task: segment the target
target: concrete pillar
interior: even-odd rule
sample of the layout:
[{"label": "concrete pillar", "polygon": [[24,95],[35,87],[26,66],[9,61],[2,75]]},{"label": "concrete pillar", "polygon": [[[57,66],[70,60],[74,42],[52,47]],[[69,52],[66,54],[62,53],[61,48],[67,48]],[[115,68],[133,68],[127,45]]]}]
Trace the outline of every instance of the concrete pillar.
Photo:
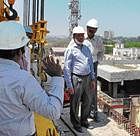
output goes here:
[{"label": "concrete pillar", "polygon": [[109,95],[112,96],[112,83],[110,82],[108,82],[108,87]]},{"label": "concrete pillar", "polygon": [[117,98],[117,93],[118,83],[114,82],[113,85],[113,98]]},{"label": "concrete pillar", "polygon": [[101,81],[97,81],[97,92],[98,90],[101,91]]}]

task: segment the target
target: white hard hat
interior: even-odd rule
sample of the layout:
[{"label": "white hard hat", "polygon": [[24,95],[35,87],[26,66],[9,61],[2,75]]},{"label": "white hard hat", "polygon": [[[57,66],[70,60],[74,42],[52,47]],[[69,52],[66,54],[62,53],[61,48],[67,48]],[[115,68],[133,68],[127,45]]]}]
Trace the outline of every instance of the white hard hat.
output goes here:
[{"label": "white hard hat", "polygon": [[24,28],[21,24],[16,22],[17,21],[2,21],[4,22],[0,22],[0,49],[3,50],[8,50],[17,49],[22,47],[26,45],[29,41],[28,36],[27,38],[26,33]]},{"label": "white hard hat", "polygon": [[75,34],[78,33],[76,34],[81,33],[85,33],[84,28],[80,26],[77,26],[73,28],[73,34]]},{"label": "white hard hat", "polygon": [[87,26],[95,28],[98,28],[98,21],[97,20],[93,18],[94,19],[89,20],[86,25]]}]

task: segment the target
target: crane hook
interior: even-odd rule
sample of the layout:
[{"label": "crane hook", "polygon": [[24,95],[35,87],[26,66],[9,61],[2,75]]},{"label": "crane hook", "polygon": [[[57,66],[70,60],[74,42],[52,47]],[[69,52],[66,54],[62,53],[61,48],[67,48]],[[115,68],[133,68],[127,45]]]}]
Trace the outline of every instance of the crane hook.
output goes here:
[{"label": "crane hook", "polygon": [[13,10],[13,5],[11,3],[9,8],[6,3],[4,3],[12,13],[12,15],[10,16],[8,11],[5,10],[5,15],[8,20],[15,20],[16,19],[18,15],[16,10],[14,8]]}]

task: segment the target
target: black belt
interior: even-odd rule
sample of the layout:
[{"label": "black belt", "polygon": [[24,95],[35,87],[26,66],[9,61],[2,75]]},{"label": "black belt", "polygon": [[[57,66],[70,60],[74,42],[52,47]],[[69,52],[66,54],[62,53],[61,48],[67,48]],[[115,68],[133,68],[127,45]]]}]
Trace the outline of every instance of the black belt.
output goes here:
[{"label": "black belt", "polygon": [[82,77],[80,78],[84,77],[88,77],[89,75],[90,74],[84,75],[80,75],[73,73],[71,74],[74,75],[78,77]]}]

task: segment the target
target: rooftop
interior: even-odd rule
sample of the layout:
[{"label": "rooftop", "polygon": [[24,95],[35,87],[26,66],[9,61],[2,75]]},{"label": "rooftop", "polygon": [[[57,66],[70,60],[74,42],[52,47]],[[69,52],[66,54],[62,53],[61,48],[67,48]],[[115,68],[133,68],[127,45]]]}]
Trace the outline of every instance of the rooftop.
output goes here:
[{"label": "rooftop", "polygon": [[133,80],[140,79],[140,64],[101,64],[103,65],[99,65],[98,68],[98,76],[103,78],[110,82],[120,82],[124,80]]}]

